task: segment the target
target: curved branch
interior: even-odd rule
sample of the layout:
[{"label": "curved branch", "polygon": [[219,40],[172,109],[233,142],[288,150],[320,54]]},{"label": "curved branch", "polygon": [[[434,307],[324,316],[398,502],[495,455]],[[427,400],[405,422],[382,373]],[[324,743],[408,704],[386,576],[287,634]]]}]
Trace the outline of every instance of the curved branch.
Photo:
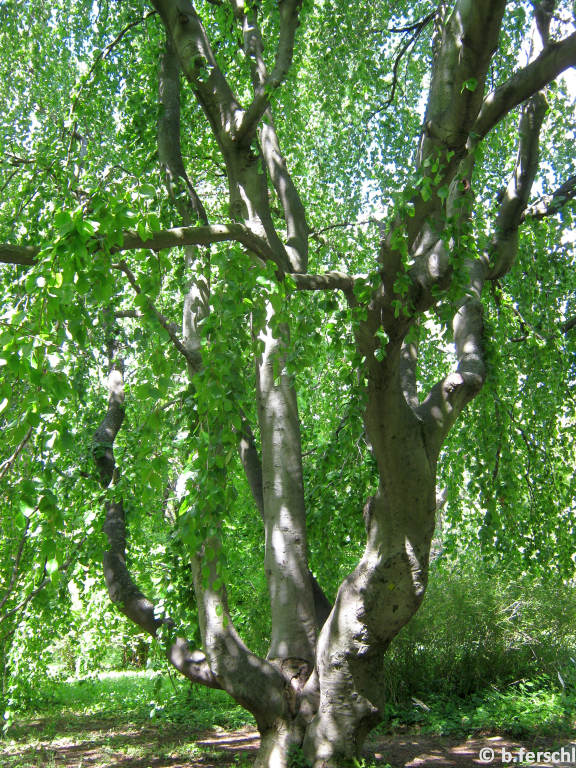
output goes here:
[{"label": "curved branch", "polygon": [[475,142],[485,137],[489,131],[513,109],[549,84],[560,74],[567,69],[576,65],[576,31],[571,35],[558,43],[550,43],[535,60],[519,71],[507,81],[493,91],[485,98],[477,119],[472,128],[471,135]]},{"label": "curved branch", "polygon": [[[109,547],[104,554],[103,564],[105,580],[110,597],[124,615],[149,634],[156,636],[160,626],[174,627],[169,618],[159,618],[154,605],[141,591],[133,580],[126,564],[126,526],[124,505],[121,498],[106,503],[106,516],[103,529],[108,539]],[[93,438],[92,451],[101,485],[107,487],[114,482],[116,473],[113,445],[124,420],[124,386],[121,365],[117,365],[111,372],[108,381],[109,397],[107,411]],[[169,648],[167,654],[171,663],[190,680],[218,689],[220,684],[212,672],[205,655],[200,651],[190,652],[185,640],[178,638]]]},{"label": "curved branch", "polygon": [[507,273],[515,259],[518,247],[518,232],[538,168],[539,160],[539,143],[540,133],[548,105],[543,94],[538,93],[532,97],[522,112],[519,125],[519,149],[515,168],[502,200],[495,227],[495,236],[490,251],[490,279],[496,279]]},{"label": "curved branch", "polygon": [[396,33],[405,32],[412,32],[413,34],[403,41],[398,48],[398,52],[395,57],[392,71],[393,79],[390,94],[384,105],[373,112],[369,115],[368,120],[370,120],[380,113],[384,111],[393,103],[395,96],[398,83],[398,71],[401,61],[408,50],[418,39],[427,25],[435,18],[436,10],[415,23],[404,27],[388,29],[388,31]]},{"label": "curved branch", "polygon": [[433,387],[424,401],[415,411],[424,424],[428,435],[428,446],[436,456],[443,441],[462,410],[476,395],[484,384],[486,373],[482,344],[483,326],[481,295],[486,277],[486,268],[485,261],[480,259],[467,263],[470,277],[468,292],[453,320],[454,338],[458,363],[456,371],[450,373]]},{"label": "curved branch", "polygon": [[431,449],[437,451],[460,412],[479,392],[485,380],[486,370],[482,345],[483,326],[481,296],[485,281],[506,274],[513,262],[517,251],[518,229],[538,167],[540,130],[547,110],[547,103],[543,94],[535,94],[523,111],[518,128],[519,138],[518,156],[515,169],[501,204],[490,254],[491,270],[485,257],[468,261],[467,266],[469,277],[467,292],[453,320],[454,339],[458,362],[457,369],[436,384],[416,412],[425,423]]}]

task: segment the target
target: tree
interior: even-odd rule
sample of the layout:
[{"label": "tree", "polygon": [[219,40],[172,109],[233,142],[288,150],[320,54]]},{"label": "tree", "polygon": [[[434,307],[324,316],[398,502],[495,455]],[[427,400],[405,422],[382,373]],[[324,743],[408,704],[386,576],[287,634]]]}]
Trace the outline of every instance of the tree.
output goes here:
[{"label": "tree", "polygon": [[[546,117],[574,113],[559,76],[576,63],[573,11],[566,2],[473,2],[331,3],[153,0],[150,8],[81,2],[71,19],[66,4],[30,0],[0,8],[6,57],[6,100],[1,262],[5,295],[5,427],[29,484],[16,487],[8,510],[27,532],[20,508],[44,511],[54,531],[64,532],[66,548],[47,536],[42,567],[56,571],[75,541],[80,559],[98,552],[93,510],[104,505],[104,574],[111,598],[138,627],[166,642],[169,661],[191,681],[223,689],[254,714],[263,740],[258,765],[284,765],[291,746],[302,746],[307,760],[319,767],[357,755],[369,730],[381,719],[385,703],[380,678],[387,648],[424,599],[435,519],[438,460],[451,428],[485,383],[490,336],[482,311],[499,303],[508,273],[524,260],[547,258],[522,247],[522,232],[551,217],[560,224],[576,191],[569,131]],[[329,602],[310,566],[307,536],[314,510],[307,508],[299,405],[324,417],[323,440],[340,457],[352,447],[337,438],[348,421],[361,412],[369,451],[359,472],[370,494],[363,508],[364,550]],[[237,494],[247,503],[236,466],[238,457],[262,524],[272,633],[267,654],[248,649],[237,629],[227,595],[225,549],[233,549]],[[129,568],[127,513],[151,544],[163,524],[172,531],[151,553],[171,566],[162,602],[147,598],[143,584],[162,593],[159,571],[135,578]],[[182,631],[191,615],[181,598],[191,568],[202,650],[192,650]],[[573,328],[568,285],[553,308],[559,345]],[[89,389],[104,367],[109,371],[107,411]],[[305,377],[336,381],[320,400]],[[89,475],[85,434],[93,435],[90,448],[100,489]],[[72,93],[64,111],[50,91],[53,86]],[[377,190],[386,205],[375,218],[371,206]],[[164,192],[155,182],[159,164]]]}]

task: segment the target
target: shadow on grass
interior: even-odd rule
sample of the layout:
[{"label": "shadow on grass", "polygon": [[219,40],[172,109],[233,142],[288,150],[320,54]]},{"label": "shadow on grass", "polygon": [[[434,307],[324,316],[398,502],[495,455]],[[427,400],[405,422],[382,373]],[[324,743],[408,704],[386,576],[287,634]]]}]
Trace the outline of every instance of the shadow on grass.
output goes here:
[{"label": "shadow on grass", "polygon": [[195,732],[185,726],[161,722],[149,724],[83,714],[68,717],[38,719],[13,727],[7,741],[0,745],[1,768],[104,768],[112,765],[127,768],[202,768],[234,762],[234,758],[254,753],[258,745],[258,733],[251,729],[232,732]]}]

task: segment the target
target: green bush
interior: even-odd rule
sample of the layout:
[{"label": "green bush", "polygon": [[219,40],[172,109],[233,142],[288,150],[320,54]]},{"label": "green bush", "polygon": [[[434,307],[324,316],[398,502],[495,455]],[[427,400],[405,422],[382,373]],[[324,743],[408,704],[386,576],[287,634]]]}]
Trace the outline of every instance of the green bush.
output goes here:
[{"label": "green bush", "polygon": [[418,613],[394,641],[384,667],[384,682],[392,702],[431,693],[465,696],[491,685],[506,684],[529,679],[546,678],[554,685],[568,692],[576,688],[576,604],[573,587],[525,575],[521,577],[468,562],[465,572],[449,569],[437,563],[432,568],[427,595]]}]

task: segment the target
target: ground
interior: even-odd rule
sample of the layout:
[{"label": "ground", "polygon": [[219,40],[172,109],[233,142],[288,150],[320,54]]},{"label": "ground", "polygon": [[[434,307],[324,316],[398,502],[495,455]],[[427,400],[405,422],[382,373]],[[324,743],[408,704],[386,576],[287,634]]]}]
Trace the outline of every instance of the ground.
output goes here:
[{"label": "ground", "polygon": [[[66,720],[40,718],[15,727],[9,739],[0,744],[0,765],[4,768],[160,768],[202,768],[249,765],[258,745],[258,733],[250,726],[231,731],[218,728],[193,734],[188,727],[164,722],[121,724],[118,719],[84,715],[68,716]],[[488,753],[483,763],[480,757],[481,750],[492,749],[496,758],[489,764],[496,766],[519,764],[538,766],[576,766],[576,741],[560,737],[523,741],[496,735],[485,734],[462,738],[422,734],[412,727],[401,732],[375,738],[368,746],[364,765],[387,766],[394,768],[457,768],[487,764]],[[565,748],[571,758],[563,763],[522,758],[521,747],[529,751],[551,752]]]}]

